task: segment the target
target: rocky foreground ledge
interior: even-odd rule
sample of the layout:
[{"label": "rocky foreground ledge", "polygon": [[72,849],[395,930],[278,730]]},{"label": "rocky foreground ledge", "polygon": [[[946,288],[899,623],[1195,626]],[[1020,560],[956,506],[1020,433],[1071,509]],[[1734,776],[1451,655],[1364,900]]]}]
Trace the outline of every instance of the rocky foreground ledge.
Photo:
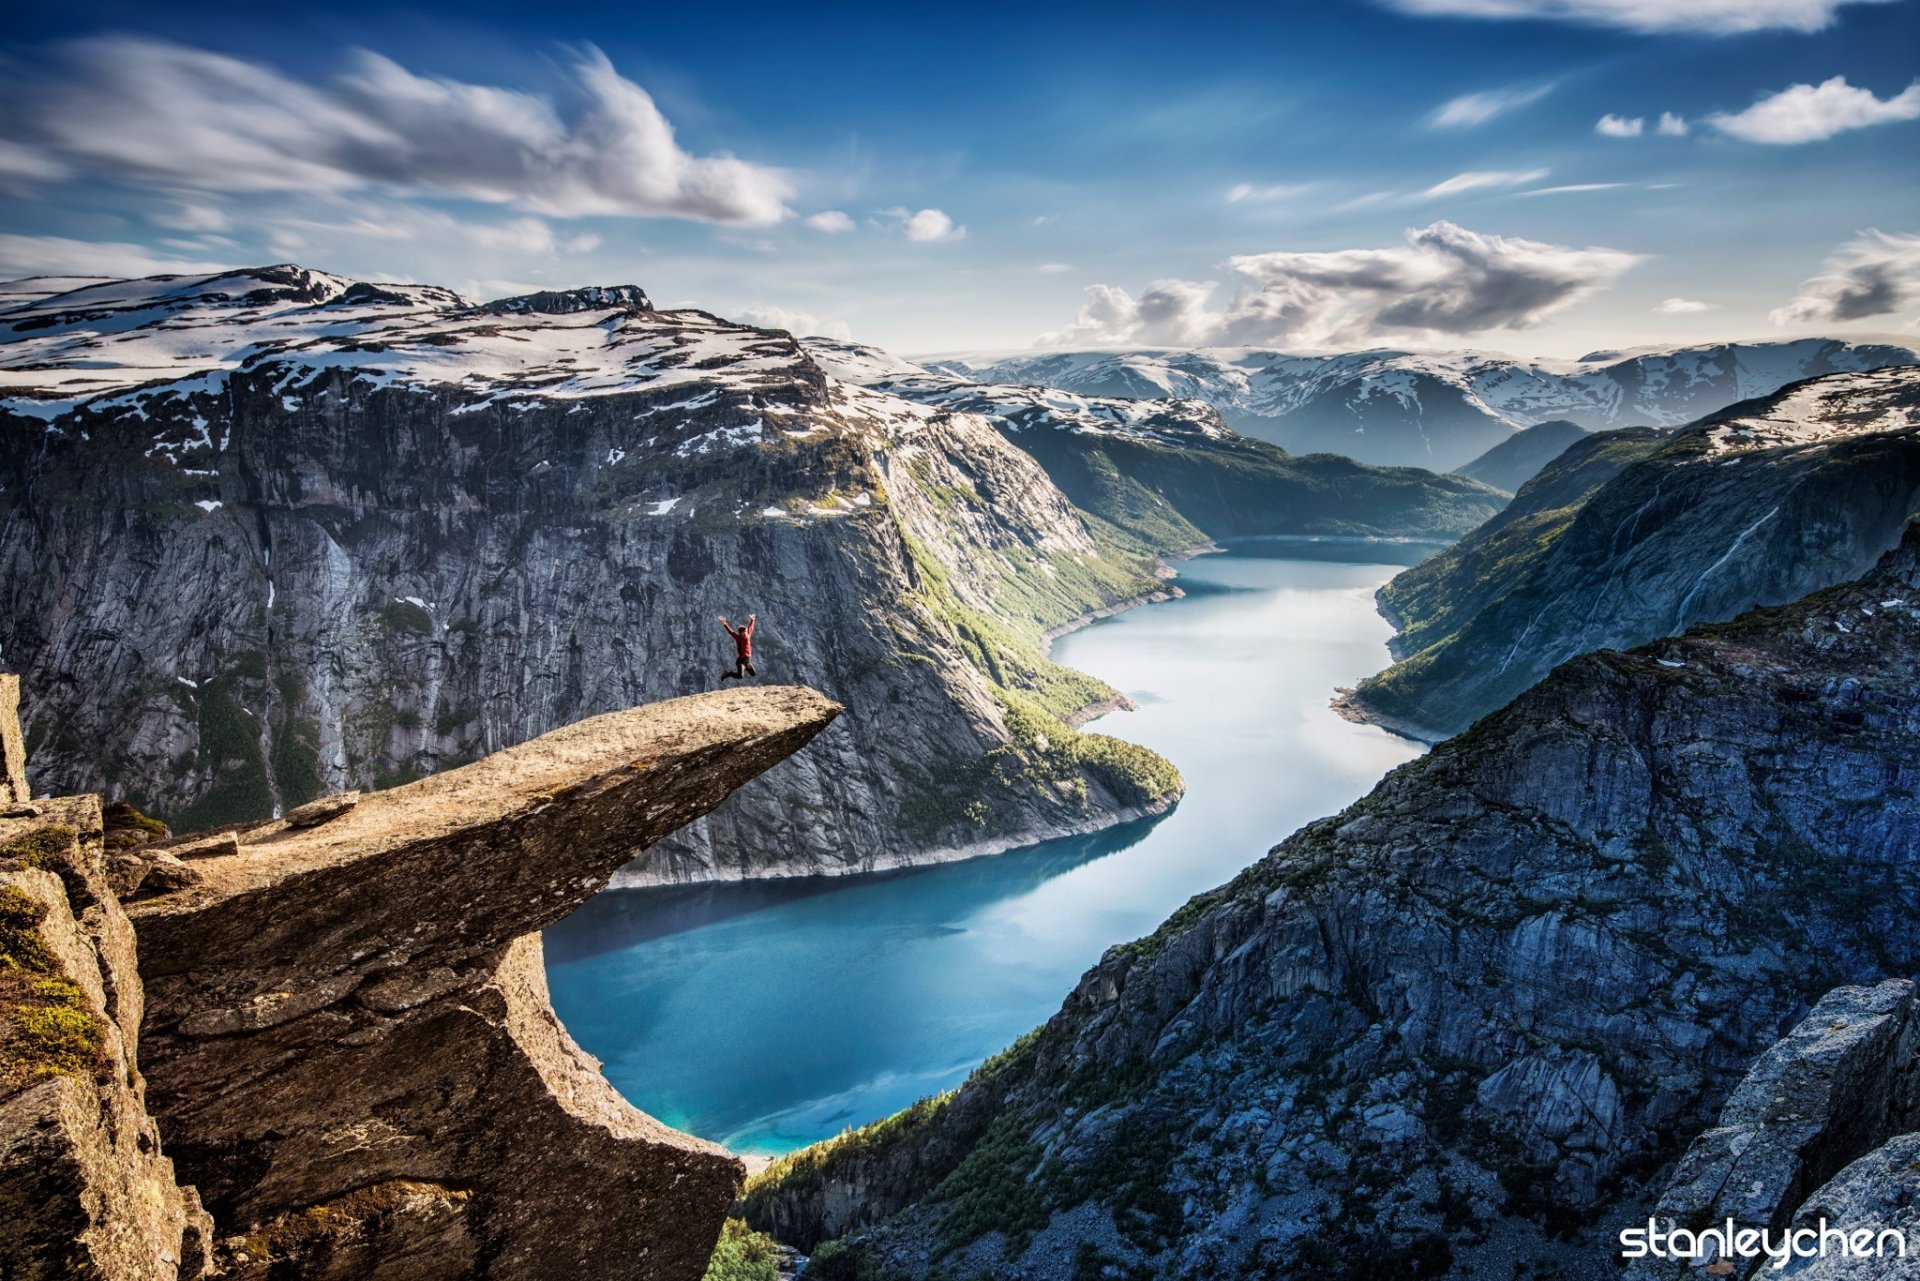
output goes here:
[{"label": "rocky foreground ledge", "polygon": [[134,1277],[443,1278],[698,1278],[744,1176],[740,1163],[720,1148],[667,1128],[624,1103],[568,1036],[549,1006],[537,931],[567,915],[647,846],[718,806],[735,788],[797,751],[838,714],[839,706],[802,687],[760,687],[680,698],[586,720],[444,775],[210,838],[111,851],[97,796],[0,806],[0,943],[14,964],[0,966],[0,1206],[15,1227],[0,1240],[0,1275]]}]

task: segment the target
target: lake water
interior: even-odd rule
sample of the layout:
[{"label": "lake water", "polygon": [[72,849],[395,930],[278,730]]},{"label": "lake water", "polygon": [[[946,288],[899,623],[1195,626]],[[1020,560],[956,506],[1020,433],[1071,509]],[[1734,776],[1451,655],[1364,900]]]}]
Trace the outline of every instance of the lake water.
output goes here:
[{"label": "lake water", "polygon": [[1242,545],[1180,566],[1185,597],[1110,618],[1056,641],[1054,657],[1128,692],[1141,707],[1104,718],[1093,727],[1155,749],[1180,767],[1189,789],[1177,810],[1159,821],[936,868],[861,877],[605,892],[545,935],[553,1004],[578,1043],[604,1061],[606,1076],[632,1103],[665,1122],[749,1154],[779,1154],[887,1114],[961,1081],[976,1064],[1048,1018],[1105,947],[1148,933],[1190,896],[1224,882],[1298,827],[1363,795],[1390,768],[1418,754],[1417,744],[1339,718],[1327,706],[1332,691],[1386,665],[1389,628],[1372,607],[1373,590],[1428,549],[1392,544],[1274,542]]}]

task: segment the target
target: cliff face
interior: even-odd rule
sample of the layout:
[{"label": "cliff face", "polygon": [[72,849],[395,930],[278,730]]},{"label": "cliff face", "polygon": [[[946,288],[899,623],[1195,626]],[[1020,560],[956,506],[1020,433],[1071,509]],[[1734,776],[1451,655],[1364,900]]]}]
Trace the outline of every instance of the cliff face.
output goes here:
[{"label": "cliff face", "polygon": [[[1830,1249],[1825,1258],[1795,1260],[1794,1277],[1836,1278],[1851,1275],[1898,1275],[1895,1262],[1920,1243],[1920,1021],[1911,980],[1892,979],[1872,987],[1845,987],[1826,994],[1799,1025],[1761,1056],[1731,1095],[1717,1123],[1689,1146],[1651,1220],[1667,1232],[1711,1228],[1764,1231],[1779,1250],[1783,1234],[1811,1229],[1816,1242],[1823,1222],[1852,1236],[1867,1228],[1878,1263]],[[1737,1278],[1773,1271],[1778,1255],[1760,1257],[1720,1240],[1701,1251],[1663,1246],[1656,1255],[1649,1239],[1647,1256],[1628,1270],[1631,1281],[1694,1276],[1684,1255],[1699,1253],[1702,1264],[1725,1258]],[[1878,1239],[1888,1229],[1904,1235],[1904,1250]]]},{"label": "cliff face", "polygon": [[52,989],[9,990],[16,967],[0,967],[0,1197],[27,1227],[0,1240],[0,1271],[9,1277],[69,1276],[76,1250],[112,1281],[199,1276],[204,1265],[235,1278],[655,1278],[699,1278],[743,1176],[739,1162],[716,1146],[669,1129],[625,1105],[566,1034],[548,1005],[537,931],[572,911],[645,847],[719,805],[735,788],[799,750],[840,711],[809,689],[773,687],[693,696],[593,718],[426,780],[361,797],[335,797],[277,821],[102,858],[98,798],[35,803],[40,813],[0,821],[0,905],[8,951],[68,980],[72,1033],[29,1062],[19,1054]]},{"label": "cliff face", "polygon": [[1664,440],[1613,432],[1576,446],[1529,484],[1494,523],[1381,593],[1386,610],[1405,628],[1395,647],[1402,661],[1360,685],[1351,700],[1359,709],[1435,735],[1456,732],[1535,682],[1561,661],[1603,648],[1631,646],[1761,604],[1779,603],[1862,573],[1895,541],[1920,503],[1920,371],[1910,367],[1819,378],[1704,421]]},{"label": "cliff face", "polygon": [[1149,1277],[1282,1276],[1483,1275],[1528,1263],[1536,1276],[1592,1277],[1619,1257],[1603,1216],[1651,1203],[1650,1176],[1710,1119],[1756,1054],[1827,988],[1909,972],[1920,959],[1920,686],[1920,530],[1861,580],[1634,651],[1576,658],[1496,714],[1394,773],[1355,807],[1301,830],[1228,885],[1188,903],[1150,938],[1111,949],[1049,1023],[951,1096],[776,1166],[749,1191],[749,1218],[801,1242],[852,1232],[860,1247],[920,1275],[940,1265],[961,1276],[1011,1255],[1024,1276],[1061,1279],[1107,1263]]},{"label": "cliff face", "polygon": [[100,285],[0,313],[0,365],[12,397],[0,403],[0,650],[36,690],[27,725],[42,785],[128,795],[185,830],[265,817],[325,792],[424,777],[596,712],[712,687],[733,653],[713,616],[759,614],[755,661],[767,679],[804,680],[861,709],[861,733],[834,728],[808,757],[655,849],[634,880],[673,880],[865,870],[1020,843],[1166,808],[1180,787],[1166,762],[1057,722],[1113,691],[1045,660],[1044,630],[1162,588],[1149,558],[1092,530],[1036,465],[976,417],[927,409],[829,379],[787,335],[727,324],[701,312],[656,312],[637,290],[584,290],[472,307],[442,290],[349,283],[293,267],[213,278]]},{"label": "cliff face", "polygon": [[1100,397],[1039,387],[977,382],[912,366],[868,347],[811,338],[805,346],[834,375],[930,406],[987,417],[1013,443],[1034,457],[1075,505],[1156,546],[1177,545],[1192,530],[1212,538],[1287,535],[1452,539],[1468,531],[1499,509],[1503,496],[1475,480],[1407,467],[1375,467],[1337,455],[1292,456],[1275,444],[1233,431],[1206,399]]}]

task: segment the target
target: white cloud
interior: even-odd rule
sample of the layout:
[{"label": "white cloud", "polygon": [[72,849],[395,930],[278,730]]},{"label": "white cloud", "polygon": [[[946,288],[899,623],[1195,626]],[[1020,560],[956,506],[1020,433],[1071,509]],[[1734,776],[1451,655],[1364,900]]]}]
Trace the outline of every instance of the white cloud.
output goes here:
[{"label": "white cloud", "polygon": [[1842,245],[1825,261],[1823,272],[1803,283],[1798,297],[1770,314],[1776,325],[1851,321],[1896,312],[1920,301],[1920,235],[1868,231]]},{"label": "white cloud", "polygon": [[1432,339],[1496,329],[1524,329],[1607,286],[1640,258],[1603,247],[1584,249],[1478,233],[1441,221],[1407,232],[1405,245],[1379,249],[1256,254],[1231,258],[1227,265],[1249,284],[1223,306],[1214,306],[1215,282],[1156,280],[1138,299],[1114,285],[1094,285],[1072,326],[1040,340],[1047,345],[1201,345],[1210,344],[1354,346],[1395,338]]},{"label": "white cloud", "polygon": [[1656,305],[1652,311],[1658,314],[1675,315],[1696,314],[1718,309],[1718,304],[1678,297],[1671,297]]},{"label": "white cloud", "polygon": [[1657,128],[1658,134],[1665,136],[1687,136],[1690,132],[1690,127],[1685,118],[1671,112],[1662,112],[1659,118]]},{"label": "white cloud", "polygon": [[1641,117],[1628,118],[1610,113],[1600,118],[1595,125],[1595,132],[1603,136],[1618,138],[1627,138],[1638,137],[1644,132],[1645,120]]},{"label": "white cloud", "polygon": [[1299,194],[1308,189],[1304,184],[1283,184],[1260,186],[1243,182],[1229,188],[1225,198],[1228,204],[1247,202],[1265,202],[1284,199]]},{"label": "white cloud", "polygon": [[797,336],[815,335],[845,341],[851,340],[851,329],[844,320],[823,319],[810,312],[776,306],[760,306],[737,309],[730,318],[758,327],[785,330]]},{"label": "white cloud", "polygon": [[900,220],[904,234],[908,240],[927,243],[958,240],[967,235],[965,226],[956,226],[950,216],[938,209],[930,208],[912,212],[902,208],[887,211],[890,216]]},{"label": "white cloud", "polygon": [[1037,270],[1043,274],[1063,274],[1073,271],[1071,264],[1060,262],[1047,262],[1039,264]]},{"label": "white cloud", "polygon": [[150,215],[150,220],[157,225],[173,230],[188,232],[221,232],[230,229],[231,221],[223,211],[210,205],[183,201],[174,211]]},{"label": "white cloud", "polygon": [[1708,117],[1708,122],[1723,133],[1751,142],[1786,145],[1819,141],[1853,129],[1920,118],[1920,79],[1899,94],[1883,101],[1867,89],[1850,86],[1843,76],[1835,76],[1816,87],[1802,82],[1764,98],[1739,113],[1719,113]]},{"label": "white cloud", "polygon": [[1429,118],[1429,126],[1437,128],[1472,128],[1485,124],[1499,116],[1531,104],[1551,92],[1552,85],[1473,92],[1454,98],[1436,110]]},{"label": "white cloud", "polygon": [[530,216],[488,222],[471,220],[401,202],[355,202],[342,204],[340,218],[284,216],[275,219],[271,246],[279,256],[297,257],[317,248],[323,253],[334,252],[343,241],[408,243],[438,250],[452,249],[525,259],[589,253],[602,243],[600,237],[591,233],[559,234],[548,221]]},{"label": "white cloud", "polygon": [[1646,33],[1686,31],[1721,35],[1775,29],[1811,32],[1832,25],[1841,6],[1850,3],[1887,3],[1891,0],[1379,0],[1383,4],[1406,14],[1491,19],[1538,19],[1617,28]]},{"label": "white cloud", "polygon": [[854,220],[845,212],[838,210],[826,210],[807,216],[803,221],[809,227],[815,230],[831,234],[839,234],[853,231],[855,227]]},{"label": "white cloud", "polygon": [[1527,184],[1545,178],[1550,171],[1544,168],[1522,171],[1477,171],[1462,173],[1434,185],[1421,193],[1424,198],[1435,198],[1467,192]]},{"label": "white cloud", "polygon": [[1568,194],[1617,189],[1628,184],[1618,182],[1597,182],[1593,183],[1568,184],[1515,193],[1521,197],[1536,197],[1560,194]]},{"label": "white cloud", "polygon": [[87,38],[61,46],[41,71],[14,79],[0,100],[0,128],[71,165],[120,180],[207,191],[345,192],[375,187],[461,197],[565,217],[592,215],[667,216],[728,224],[767,225],[786,217],[790,185],[780,172],[726,155],[694,156],[677,145],[672,127],[643,88],[622,77],[598,49],[587,48],[571,68],[571,83],[561,99],[417,74],[376,53],[357,52],[347,73],[328,82],[306,82],[266,65],[143,36]]},{"label": "white cloud", "polygon": [[0,137],[0,189],[11,183],[54,180],[68,176],[69,171],[66,166],[37,149]]},{"label": "white cloud", "polygon": [[135,278],[163,274],[202,274],[226,270],[232,264],[161,256],[146,246],[120,242],[92,242],[53,236],[0,234],[0,278],[8,279],[34,275],[81,275]]}]

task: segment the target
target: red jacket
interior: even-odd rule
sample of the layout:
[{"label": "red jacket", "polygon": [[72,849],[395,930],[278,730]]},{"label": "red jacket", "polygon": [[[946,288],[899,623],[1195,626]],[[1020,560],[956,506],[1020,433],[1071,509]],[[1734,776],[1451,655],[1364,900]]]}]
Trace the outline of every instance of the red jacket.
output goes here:
[{"label": "red jacket", "polygon": [[742,659],[752,659],[752,637],[757,621],[752,619],[744,628],[736,629],[723,622],[723,627],[735,641],[738,656]]}]

